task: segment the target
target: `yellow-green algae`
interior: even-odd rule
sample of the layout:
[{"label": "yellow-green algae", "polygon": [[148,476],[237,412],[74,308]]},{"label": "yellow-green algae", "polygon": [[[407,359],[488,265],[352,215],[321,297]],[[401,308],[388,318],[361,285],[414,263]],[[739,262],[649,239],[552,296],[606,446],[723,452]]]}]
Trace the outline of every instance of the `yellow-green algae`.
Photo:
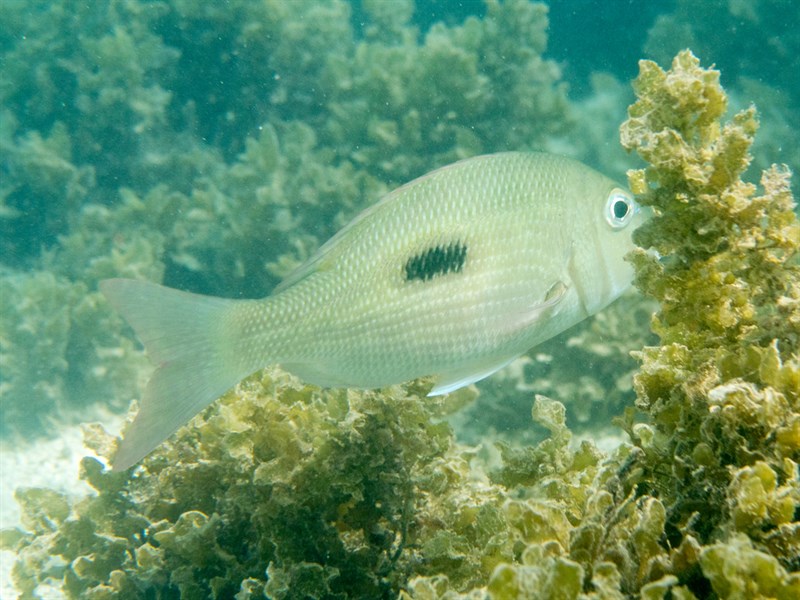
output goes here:
[{"label": "yellow-green algae", "polygon": [[647,40],[643,47],[644,56],[661,63],[667,63],[680,49],[689,47],[706,61],[720,65],[730,86],[732,106],[744,106],[754,101],[765,116],[759,128],[760,132],[753,145],[754,165],[759,171],[767,168],[777,160],[788,165],[796,173],[800,168],[800,148],[792,142],[800,125],[800,91],[796,73],[800,72],[800,31],[795,25],[800,19],[800,4],[789,0],[734,0],[697,2],[693,0],[675,0],[659,14],[647,32]]},{"label": "yellow-green algae", "polygon": [[[761,175],[761,189],[739,178],[750,162],[749,149],[758,126],[754,108],[743,111],[722,123],[728,104],[717,71],[704,69],[688,50],[676,57],[668,73],[650,61],[642,61],[635,88],[638,97],[620,131],[623,145],[638,152],[649,166],[628,173],[631,187],[644,205],[652,206],[657,216],[637,232],[637,242],[660,252],[661,261],[642,250],[634,254],[637,287],[661,303],[651,325],[662,342],[639,353],[642,366],[634,380],[638,408],[648,414],[648,424],[627,424],[641,452],[628,482],[636,484],[637,493],[657,496],[665,509],[665,542],[677,549],[699,546],[695,563],[720,597],[797,597],[800,592],[800,483],[797,464],[800,460],[800,272],[797,262],[800,234],[787,168],[773,167]],[[687,583],[692,576],[688,568],[677,576]]]},{"label": "yellow-green algae", "polygon": [[[309,598],[519,599],[526,598],[794,598],[800,595],[798,497],[800,296],[796,261],[799,233],[786,173],[776,168],[764,174],[761,191],[740,181],[757,121],[750,110],[721,125],[726,103],[716,72],[703,69],[685,52],[667,73],[645,61],[635,87],[639,98],[623,128],[624,145],[638,150],[650,166],[630,174],[633,188],[658,214],[638,238],[661,253],[660,261],[641,251],[635,257],[638,285],[662,305],[652,324],[662,344],[643,350],[635,385],[643,420],[630,414],[624,423],[634,442],[605,457],[588,441],[574,447],[561,404],[537,396],[531,416],[551,434],[534,447],[500,446],[499,464],[489,467],[475,451],[457,444],[442,417],[472,398],[468,390],[447,400],[425,398],[425,381],[376,392],[318,390],[271,368],[243,383],[129,473],[109,473],[92,457],[82,461],[82,476],[98,493],[74,504],[51,490],[19,490],[24,530],[4,531],[1,542],[19,553],[13,576],[24,598],[32,598],[48,576],[62,583],[69,598],[253,598]],[[92,427],[87,440],[102,457],[112,453],[114,440]]]}]

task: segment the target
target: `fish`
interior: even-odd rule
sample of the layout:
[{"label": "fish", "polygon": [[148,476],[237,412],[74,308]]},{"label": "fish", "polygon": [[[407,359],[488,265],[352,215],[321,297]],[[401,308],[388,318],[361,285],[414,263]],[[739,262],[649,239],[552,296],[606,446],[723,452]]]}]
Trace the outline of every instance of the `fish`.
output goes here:
[{"label": "fish", "polygon": [[112,459],[112,470],[124,470],[136,464],[192,417],[247,376],[267,366],[278,364],[307,383],[326,387],[379,388],[427,376],[436,378],[429,395],[446,394],[491,375],[531,348],[605,308],[632,284],[633,268],[623,257],[634,248],[631,233],[645,218],[630,191],[575,159],[544,153],[505,152],[469,158],[431,172],[392,191],[345,226],[264,298],[239,300],[198,295],[139,280],[110,278],[99,283],[100,290],[136,333],[155,369],[143,392],[139,410]]}]

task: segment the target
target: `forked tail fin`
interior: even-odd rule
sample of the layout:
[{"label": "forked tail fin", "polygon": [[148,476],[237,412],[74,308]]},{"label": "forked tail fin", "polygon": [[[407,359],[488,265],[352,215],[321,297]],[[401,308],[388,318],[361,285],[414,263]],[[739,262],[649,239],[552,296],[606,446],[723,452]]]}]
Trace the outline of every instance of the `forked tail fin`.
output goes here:
[{"label": "forked tail fin", "polygon": [[143,344],[150,359],[157,367],[148,383],[141,399],[139,412],[126,432],[113,459],[113,470],[124,470],[141,460],[178,428],[248,374],[232,354],[227,322],[232,307],[237,301],[188,293],[143,281],[127,279],[108,279],[100,282],[100,290],[132,327]]}]

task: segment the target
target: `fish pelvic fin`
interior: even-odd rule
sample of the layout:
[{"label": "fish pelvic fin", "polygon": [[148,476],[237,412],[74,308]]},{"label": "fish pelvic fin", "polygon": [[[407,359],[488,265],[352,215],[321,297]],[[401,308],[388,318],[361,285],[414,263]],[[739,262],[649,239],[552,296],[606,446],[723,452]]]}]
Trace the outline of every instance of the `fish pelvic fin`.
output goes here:
[{"label": "fish pelvic fin", "polygon": [[100,290],[135,331],[156,368],[143,393],[138,414],[127,430],[112,461],[112,470],[117,471],[129,468],[146,456],[177,429],[248,374],[230,349],[227,321],[237,301],[188,293],[144,281],[125,279],[108,279],[100,282]]},{"label": "fish pelvic fin", "polygon": [[438,378],[434,386],[428,394],[428,396],[435,396],[450,393],[468,385],[483,380],[511,363],[518,355],[497,359],[493,362],[465,371],[457,371],[441,374]]}]

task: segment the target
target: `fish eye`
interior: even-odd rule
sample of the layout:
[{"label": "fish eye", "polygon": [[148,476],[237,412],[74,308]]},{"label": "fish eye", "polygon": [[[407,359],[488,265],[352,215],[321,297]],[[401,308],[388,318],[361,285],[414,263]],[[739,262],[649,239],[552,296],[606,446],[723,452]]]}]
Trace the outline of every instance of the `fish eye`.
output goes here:
[{"label": "fish eye", "polygon": [[609,195],[605,208],[605,218],[609,225],[614,229],[620,229],[626,226],[636,212],[636,206],[633,199],[630,194],[619,189],[615,189]]}]

